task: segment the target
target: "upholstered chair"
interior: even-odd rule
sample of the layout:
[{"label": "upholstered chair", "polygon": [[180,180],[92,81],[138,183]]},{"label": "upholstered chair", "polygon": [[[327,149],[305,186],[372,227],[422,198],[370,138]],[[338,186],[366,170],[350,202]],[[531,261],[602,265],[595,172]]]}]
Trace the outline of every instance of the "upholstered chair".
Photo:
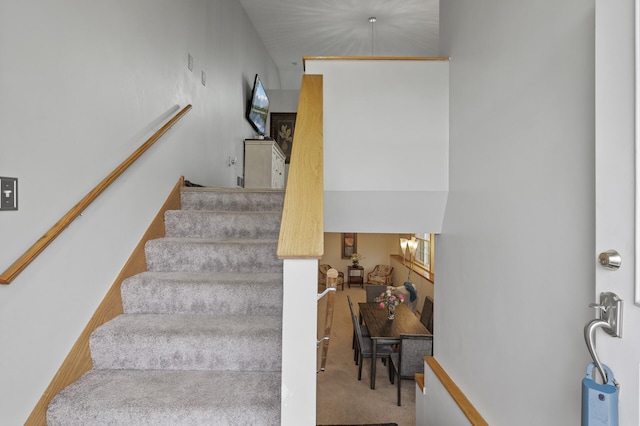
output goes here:
[{"label": "upholstered chair", "polygon": [[[325,288],[326,290],[327,271],[333,268],[328,264],[320,264],[318,274],[318,291],[324,291]],[[339,271],[336,283],[336,289],[341,286],[342,290],[344,290],[344,273]]]},{"label": "upholstered chair", "polygon": [[393,285],[393,267],[389,265],[376,265],[372,271],[367,274],[367,283],[374,284],[381,284],[389,286]]},{"label": "upholstered chair", "polygon": [[424,356],[433,356],[433,335],[400,335],[400,343],[397,352],[391,353],[391,362],[389,365],[389,373],[392,385],[397,379],[397,405],[401,407],[401,379],[413,380],[415,377],[415,373],[420,373],[424,371]]}]

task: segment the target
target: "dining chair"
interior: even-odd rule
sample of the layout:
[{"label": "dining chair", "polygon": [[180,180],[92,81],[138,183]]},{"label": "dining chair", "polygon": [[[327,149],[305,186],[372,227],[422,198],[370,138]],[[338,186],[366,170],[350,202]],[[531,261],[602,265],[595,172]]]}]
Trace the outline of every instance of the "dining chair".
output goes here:
[{"label": "dining chair", "polygon": [[433,299],[429,296],[425,296],[424,302],[420,317],[421,322],[433,335],[433,323],[434,303]]},{"label": "dining chair", "polygon": [[[355,328],[353,329],[352,348],[354,351],[354,362],[357,362],[358,358],[358,352],[356,338],[356,332]],[[347,299],[350,311],[352,317],[356,315],[354,306],[350,295],[347,295]],[[360,326],[363,337],[369,337],[369,332],[365,324]]]},{"label": "dining chair", "polygon": [[[373,343],[371,338],[364,338],[362,334],[359,322],[355,314],[353,314],[352,319],[353,325],[356,332],[356,345],[358,349],[358,359],[356,363],[358,366],[358,380],[361,380],[362,372],[362,366],[364,358],[371,358],[371,362],[376,362],[376,359],[373,359]],[[381,358],[383,361],[389,359],[392,353],[391,345],[387,344],[377,344],[376,358]]]},{"label": "dining chair", "polygon": [[375,302],[375,298],[379,296],[382,292],[386,291],[387,287],[386,285],[368,285],[367,283],[366,288],[366,302],[368,303]]},{"label": "dining chair", "polygon": [[389,370],[390,380],[392,384],[397,380],[397,405],[401,407],[401,379],[408,379],[415,380],[415,374],[424,371],[424,363],[423,356],[433,356],[433,335],[420,335],[404,334],[400,336],[400,342],[398,348],[398,352],[394,352],[390,355]]}]

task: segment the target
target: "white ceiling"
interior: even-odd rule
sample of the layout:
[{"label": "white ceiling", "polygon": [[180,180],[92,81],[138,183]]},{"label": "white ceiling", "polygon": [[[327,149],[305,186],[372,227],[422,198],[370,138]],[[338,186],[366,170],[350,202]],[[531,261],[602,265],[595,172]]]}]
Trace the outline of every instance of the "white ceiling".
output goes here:
[{"label": "white ceiling", "polygon": [[[439,0],[239,0],[249,17],[280,72],[282,89],[299,89],[302,70],[302,56],[438,56],[439,15]],[[378,21],[371,25],[368,19],[373,16]]]}]

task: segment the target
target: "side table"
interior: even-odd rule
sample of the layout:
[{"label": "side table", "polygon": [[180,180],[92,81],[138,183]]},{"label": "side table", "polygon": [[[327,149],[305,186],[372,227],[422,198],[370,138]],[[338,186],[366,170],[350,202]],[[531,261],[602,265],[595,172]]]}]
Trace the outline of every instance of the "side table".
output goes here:
[{"label": "side table", "polygon": [[348,266],[348,287],[350,288],[352,284],[360,284],[362,289],[364,282],[364,268],[361,266],[356,267]]}]

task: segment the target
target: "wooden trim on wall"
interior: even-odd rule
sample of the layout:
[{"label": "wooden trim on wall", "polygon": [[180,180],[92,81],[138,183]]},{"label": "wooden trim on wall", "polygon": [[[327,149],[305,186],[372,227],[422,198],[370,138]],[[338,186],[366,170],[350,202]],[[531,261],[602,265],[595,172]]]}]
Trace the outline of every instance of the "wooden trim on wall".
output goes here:
[{"label": "wooden trim on wall", "polygon": [[[434,282],[434,277],[433,273],[428,270],[418,263],[414,261],[413,266],[413,273],[414,273],[424,278],[429,281],[433,284]],[[391,258],[397,261],[402,264],[408,269],[412,266],[409,260],[405,260],[402,255],[390,254]]]},{"label": "wooden trim on wall", "polygon": [[106,322],[123,313],[122,302],[120,290],[122,282],[127,278],[136,274],[146,271],[146,259],[144,251],[145,244],[148,240],[165,237],[164,214],[166,210],[177,210],[181,209],[180,188],[184,186],[184,177],[180,177],[167,199],[145,233],[83,331],[25,423],[26,426],[46,425],[46,410],[52,398],[64,388],[75,381],[92,368],[92,363],[89,345],[89,339],[92,332],[98,327]]},{"label": "wooden trim on wall", "polygon": [[376,60],[393,61],[449,61],[450,57],[396,57],[374,56],[303,56],[303,71],[306,71],[306,60],[337,60],[350,61],[365,60],[372,61]]},{"label": "wooden trim on wall", "polygon": [[425,387],[424,382],[424,373],[415,373],[414,377],[416,384],[416,385],[421,391],[424,394]]},{"label": "wooden trim on wall", "polygon": [[458,406],[461,411],[473,426],[488,426],[488,424],[485,420],[472,404],[459,387],[454,382],[435,358],[430,356],[425,356],[424,359],[429,367],[440,381],[451,397]]}]

